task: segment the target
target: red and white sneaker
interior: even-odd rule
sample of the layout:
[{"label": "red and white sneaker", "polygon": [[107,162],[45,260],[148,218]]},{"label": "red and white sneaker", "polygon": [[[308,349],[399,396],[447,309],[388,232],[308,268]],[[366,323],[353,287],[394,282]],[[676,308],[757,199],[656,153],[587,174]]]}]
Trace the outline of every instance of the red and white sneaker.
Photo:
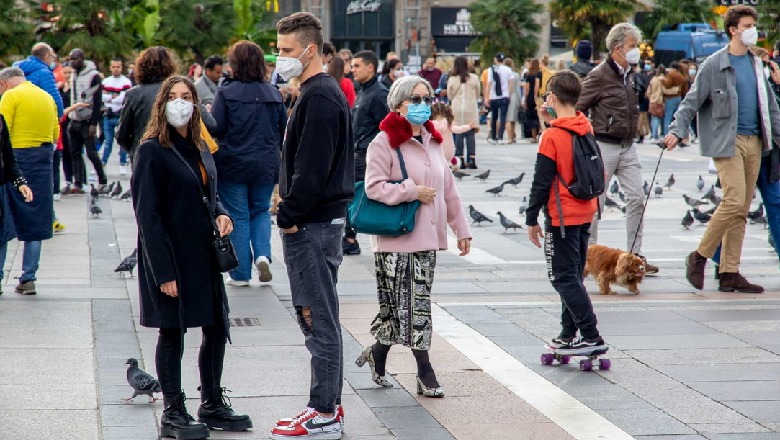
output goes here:
[{"label": "red and white sneaker", "polygon": [[[302,411],[293,418],[284,418],[280,419],[276,422],[277,427],[282,426],[287,426],[291,425],[294,421],[307,415],[311,411],[316,411],[312,408],[307,407],[306,409]],[[337,404],[336,411],[336,416],[339,421],[341,425],[342,431],[344,431],[345,423],[345,418],[343,406]]]},{"label": "red and white sneaker", "polygon": [[293,439],[339,440],[342,436],[341,418],[337,413],[332,419],[327,419],[321,416],[318,411],[312,408],[308,408],[293,420],[289,425],[283,426],[278,426],[271,431],[270,438],[276,440]]}]

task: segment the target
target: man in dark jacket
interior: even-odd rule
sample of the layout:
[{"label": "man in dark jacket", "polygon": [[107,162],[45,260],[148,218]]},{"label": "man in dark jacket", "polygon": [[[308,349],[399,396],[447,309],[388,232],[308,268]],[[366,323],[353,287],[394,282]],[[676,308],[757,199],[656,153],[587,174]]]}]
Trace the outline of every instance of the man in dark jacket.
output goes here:
[{"label": "man in dark jacket", "polygon": [[[379,124],[389,112],[387,105],[387,98],[388,90],[377,78],[378,56],[372,51],[361,51],[354,55],[351,70],[360,87],[352,112],[352,124],[355,154],[355,181],[359,182],[364,180],[366,168],[366,154],[368,146],[380,131]],[[359,255],[361,251],[359,244],[356,240],[357,233],[347,222],[343,244],[343,254],[348,255]]]},{"label": "man in dark jacket", "polygon": [[584,79],[593,69],[595,65],[591,62],[593,45],[589,40],[582,40],[577,43],[574,51],[577,57],[577,62],[572,64],[570,67],[571,70],[578,74],[581,79]]},{"label": "man in dark jacket", "polygon": [[285,81],[297,77],[301,83],[300,94],[290,116],[282,151],[282,164],[279,184],[282,201],[278,207],[277,222],[282,234],[282,244],[290,282],[292,300],[302,333],[306,336],[306,346],[311,354],[311,381],[309,402],[297,424],[274,427],[271,438],[311,438],[325,433],[330,438],[341,438],[344,410],[340,407],[343,382],[343,350],[336,283],[343,255],[339,253],[348,203],[354,196],[354,170],[351,121],[349,105],[338,83],[322,70],[322,24],[309,12],[298,12],[280,20],[277,25],[279,55],[276,66]]},{"label": "man in dark jacket", "polygon": [[[583,82],[582,93],[576,106],[577,110],[589,115],[601,151],[606,173],[606,182],[617,176],[626,195],[627,237],[627,250],[640,255],[642,242],[642,221],[644,197],[642,186],[641,164],[634,143],[637,131],[638,114],[637,99],[632,65],[636,65],[641,60],[638,45],[642,38],[641,31],[635,26],[629,23],[619,23],[610,30],[606,40],[610,54],[606,61],[594,68]],[[591,243],[598,242],[598,215],[595,215],[591,227]],[[653,274],[659,272],[656,266],[646,263],[646,274]],[[600,197],[600,206],[604,206],[606,193]]]},{"label": "man in dark jacket", "polygon": [[85,53],[80,49],[73,49],[70,53],[70,60],[73,71],[71,82],[71,104],[85,102],[91,106],[78,109],[68,114],[71,121],[69,127],[70,145],[71,149],[70,156],[73,164],[74,176],[74,184],[77,189],[87,183],[87,176],[81,175],[82,149],[86,150],[87,156],[94,168],[97,175],[99,184],[103,186],[107,184],[107,178],[104,172],[102,162],[97,152],[95,138],[97,131],[97,125],[100,119],[102,106],[102,80],[94,63],[89,60],[85,60]]},{"label": "man in dark jacket", "polygon": [[56,66],[56,56],[54,50],[46,43],[41,42],[36,44],[32,47],[31,54],[27,59],[15,62],[13,65],[20,68],[28,80],[51,95],[57,106],[58,118],[62,117],[64,109],[62,99],[60,95],[52,69]]}]

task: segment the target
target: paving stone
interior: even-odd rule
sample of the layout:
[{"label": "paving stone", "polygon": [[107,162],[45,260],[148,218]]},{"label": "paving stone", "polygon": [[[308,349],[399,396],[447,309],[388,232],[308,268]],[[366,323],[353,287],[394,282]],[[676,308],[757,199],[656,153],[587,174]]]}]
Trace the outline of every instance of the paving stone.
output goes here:
[{"label": "paving stone", "polygon": [[713,440],[780,440],[780,433],[740,433],[736,434],[708,434],[708,439]]},{"label": "paving stone", "polygon": [[725,434],[732,435],[748,435],[756,433],[764,433],[769,432],[767,428],[755,422],[750,422],[748,423],[721,423],[699,424],[690,424],[689,426],[696,431],[708,437]]},{"label": "paving stone", "polygon": [[720,363],[733,364],[748,364],[780,362],[780,356],[764,349],[749,347],[746,348],[688,349],[662,350],[626,350],[626,354],[649,365],[692,365]]},{"label": "paving stone", "polygon": [[446,429],[439,427],[437,428],[392,428],[391,431],[395,438],[399,440],[418,440],[422,439],[431,440],[453,440],[454,438]]},{"label": "paving stone", "polygon": [[748,344],[734,337],[719,333],[713,334],[676,334],[671,337],[645,336],[609,336],[608,339],[609,344],[622,350],[659,349],[694,349],[747,347]]},{"label": "paving stone", "polygon": [[1,409],[0,414],[0,426],[2,426],[2,438],[10,440],[49,440],[54,439],[71,440],[94,439],[101,438],[98,429],[98,410],[9,410]]},{"label": "paving stone", "polygon": [[774,380],[780,376],[780,364],[776,363],[769,364],[758,364],[752,365],[748,368],[743,368],[738,364],[705,364],[693,366],[689,365],[661,365],[656,367],[662,372],[677,380],[688,383],[691,382],[730,382],[741,381]]},{"label": "paving stone", "polygon": [[723,403],[734,409],[742,414],[759,423],[776,423],[780,422],[780,401],[724,401]]},{"label": "paving stone", "polygon": [[693,430],[659,410],[653,411],[630,409],[615,409],[613,410],[600,410],[599,414],[616,425],[629,434],[637,436],[642,435],[673,434],[696,434]]},{"label": "paving stone", "polygon": [[357,390],[357,394],[372,408],[385,407],[405,407],[407,406],[418,407],[420,403],[402,388],[395,387],[393,388],[382,388]]},{"label": "paving stone", "polygon": [[127,427],[104,427],[102,431],[103,435],[103,440],[152,440],[157,439],[159,434],[157,426],[156,425]]},{"label": "paving stone", "polygon": [[441,428],[438,422],[426,411],[422,411],[417,407],[387,407],[385,408],[374,408],[374,412],[377,416],[389,429],[393,430],[399,428],[410,428],[414,429],[423,428]]},{"label": "paving stone", "polygon": [[742,381],[738,382],[691,382],[687,384],[699,392],[717,401],[747,401],[776,400],[780,399],[780,384],[776,381]]},{"label": "paving stone", "polygon": [[443,308],[448,312],[461,321],[468,324],[475,323],[508,323],[507,319],[493,310],[485,306],[449,306]]}]

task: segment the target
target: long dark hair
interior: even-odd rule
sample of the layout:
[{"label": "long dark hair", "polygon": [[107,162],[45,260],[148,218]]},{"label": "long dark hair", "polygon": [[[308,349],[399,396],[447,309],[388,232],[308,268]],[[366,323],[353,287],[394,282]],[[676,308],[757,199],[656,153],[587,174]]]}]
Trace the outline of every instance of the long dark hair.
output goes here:
[{"label": "long dark hair", "polygon": [[451,72],[450,77],[459,76],[461,80],[461,83],[466,83],[470,77],[470,73],[468,67],[468,59],[464,56],[459,56],[455,58],[453,64],[453,68]]},{"label": "long dark hair", "polygon": [[232,72],[233,78],[244,83],[255,81],[263,82],[266,74],[266,66],[264,57],[264,53],[261,47],[252,41],[240,40],[232,45],[228,52],[228,58]]},{"label": "long dark hair", "polygon": [[337,82],[341,82],[345,75],[345,63],[343,59],[339,57],[334,56],[331,60],[328,66],[327,73],[334,78]]},{"label": "long dark hair", "polygon": [[204,143],[201,139],[201,115],[198,96],[195,86],[191,79],[185,76],[178,75],[169,77],[163,82],[155,99],[147,126],[141,142],[151,139],[157,138],[159,143],[164,147],[171,147],[173,144],[171,140],[170,132],[175,129],[168,122],[165,114],[165,110],[169,94],[173,86],[179,83],[183,83],[187,86],[193,97],[193,113],[187,126],[187,140],[198,149],[204,149]]}]

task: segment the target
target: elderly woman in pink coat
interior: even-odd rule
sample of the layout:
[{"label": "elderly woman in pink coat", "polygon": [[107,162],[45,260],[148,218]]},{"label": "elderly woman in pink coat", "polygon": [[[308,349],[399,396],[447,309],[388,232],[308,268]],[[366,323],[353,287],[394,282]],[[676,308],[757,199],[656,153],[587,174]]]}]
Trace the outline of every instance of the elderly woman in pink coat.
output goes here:
[{"label": "elderly woman in pink coat", "polygon": [[[371,326],[371,334],[377,339],[374,344],[365,348],[356,362],[359,366],[369,363],[374,382],[385,387],[393,386],[386,380],[385,362],[391,346],[399,343],[410,348],[417,361],[417,393],[429,397],[443,397],[444,393],[431,366],[428,353],[432,337],[431,292],[437,251],[447,249],[447,225],[454,231],[461,257],[469,253],[472,236],[452,174],[443,156],[441,146],[443,139],[429,119],[433,90],[425,79],[414,75],[396,80],[389,90],[387,101],[391,111],[380,124],[380,132],[368,147],[365,182],[367,197],[391,205],[418,200],[421,204],[416,215],[415,228],[411,233],[396,237],[372,236],[372,246],[375,257],[379,311]],[[393,183],[403,179],[395,149],[401,150],[409,177],[400,183]]]}]

